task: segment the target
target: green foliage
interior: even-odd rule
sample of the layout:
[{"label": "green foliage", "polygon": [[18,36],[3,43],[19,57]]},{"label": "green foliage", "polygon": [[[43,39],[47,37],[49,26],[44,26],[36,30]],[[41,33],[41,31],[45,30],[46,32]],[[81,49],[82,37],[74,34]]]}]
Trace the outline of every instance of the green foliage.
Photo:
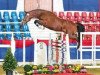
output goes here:
[{"label": "green foliage", "polygon": [[25,65],[24,67],[24,71],[27,72],[31,71],[32,70],[32,66],[30,65]]},{"label": "green foliage", "polygon": [[38,64],[38,69],[42,69],[43,67],[43,65],[41,63],[39,66]]},{"label": "green foliage", "polygon": [[7,51],[6,56],[5,55],[3,66],[2,66],[4,71],[14,71],[12,70],[16,69],[17,65],[17,62],[11,51],[11,49],[10,47]]}]

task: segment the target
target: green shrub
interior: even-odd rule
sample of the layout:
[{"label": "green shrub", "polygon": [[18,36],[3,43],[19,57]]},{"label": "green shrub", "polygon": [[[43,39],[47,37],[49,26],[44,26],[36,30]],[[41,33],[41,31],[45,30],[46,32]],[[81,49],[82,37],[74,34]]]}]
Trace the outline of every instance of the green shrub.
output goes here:
[{"label": "green shrub", "polygon": [[4,61],[3,66],[2,66],[4,71],[14,71],[12,70],[16,69],[17,65],[17,62],[11,51],[11,48],[8,48],[6,55],[4,59]]},{"label": "green shrub", "polygon": [[24,71],[27,72],[31,71],[32,70],[33,70],[31,65],[25,65],[24,67]]}]

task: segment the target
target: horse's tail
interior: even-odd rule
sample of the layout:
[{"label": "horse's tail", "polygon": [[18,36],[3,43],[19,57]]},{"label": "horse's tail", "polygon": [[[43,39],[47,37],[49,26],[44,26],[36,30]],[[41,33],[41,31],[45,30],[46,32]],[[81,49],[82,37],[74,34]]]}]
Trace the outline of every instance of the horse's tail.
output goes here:
[{"label": "horse's tail", "polygon": [[77,28],[78,34],[77,39],[78,43],[77,50],[80,46],[80,32],[85,32],[85,28],[83,24],[79,23],[77,23]]}]

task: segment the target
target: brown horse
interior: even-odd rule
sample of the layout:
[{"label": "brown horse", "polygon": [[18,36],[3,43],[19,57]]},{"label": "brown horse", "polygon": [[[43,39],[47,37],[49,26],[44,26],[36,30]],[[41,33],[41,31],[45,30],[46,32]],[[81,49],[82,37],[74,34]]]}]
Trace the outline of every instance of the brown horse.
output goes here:
[{"label": "brown horse", "polygon": [[[36,18],[40,20],[35,20],[34,24],[35,23],[38,27],[38,25],[42,25],[47,28],[52,30],[57,31],[64,32],[64,33],[69,35],[69,38],[74,39],[76,39],[78,42],[79,43],[80,41],[79,37],[78,39],[79,34],[77,37],[77,33],[82,31],[80,31],[80,28],[84,26],[82,25],[81,25],[74,23],[71,21],[58,18],[54,13],[49,11],[40,9],[35,9],[37,10],[33,10],[29,12],[27,12],[25,17],[22,21],[22,25],[23,25],[29,21],[33,18]],[[79,48],[79,44],[78,43],[78,45]]]}]

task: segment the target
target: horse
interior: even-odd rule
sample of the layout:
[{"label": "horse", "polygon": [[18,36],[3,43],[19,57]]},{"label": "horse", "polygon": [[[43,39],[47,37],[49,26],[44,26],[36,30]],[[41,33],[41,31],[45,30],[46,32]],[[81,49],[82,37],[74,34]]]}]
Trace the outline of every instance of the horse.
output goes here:
[{"label": "horse", "polygon": [[37,18],[39,20],[35,20],[34,22],[36,25],[37,26],[41,25],[51,30],[63,32],[66,34],[68,34],[70,39],[74,39],[77,40],[78,44],[77,48],[79,48],[80,44],[80,32],[84,32],[84,25],[83,25],[79,23],[75,23],[71,21],[62,19],[56,16],[53,12],[41,9],[37,9],[33,10],[28,12],[27,11],[25,16],[21,23],[21,25],[23,25],[28,22],[33,18]]}]

